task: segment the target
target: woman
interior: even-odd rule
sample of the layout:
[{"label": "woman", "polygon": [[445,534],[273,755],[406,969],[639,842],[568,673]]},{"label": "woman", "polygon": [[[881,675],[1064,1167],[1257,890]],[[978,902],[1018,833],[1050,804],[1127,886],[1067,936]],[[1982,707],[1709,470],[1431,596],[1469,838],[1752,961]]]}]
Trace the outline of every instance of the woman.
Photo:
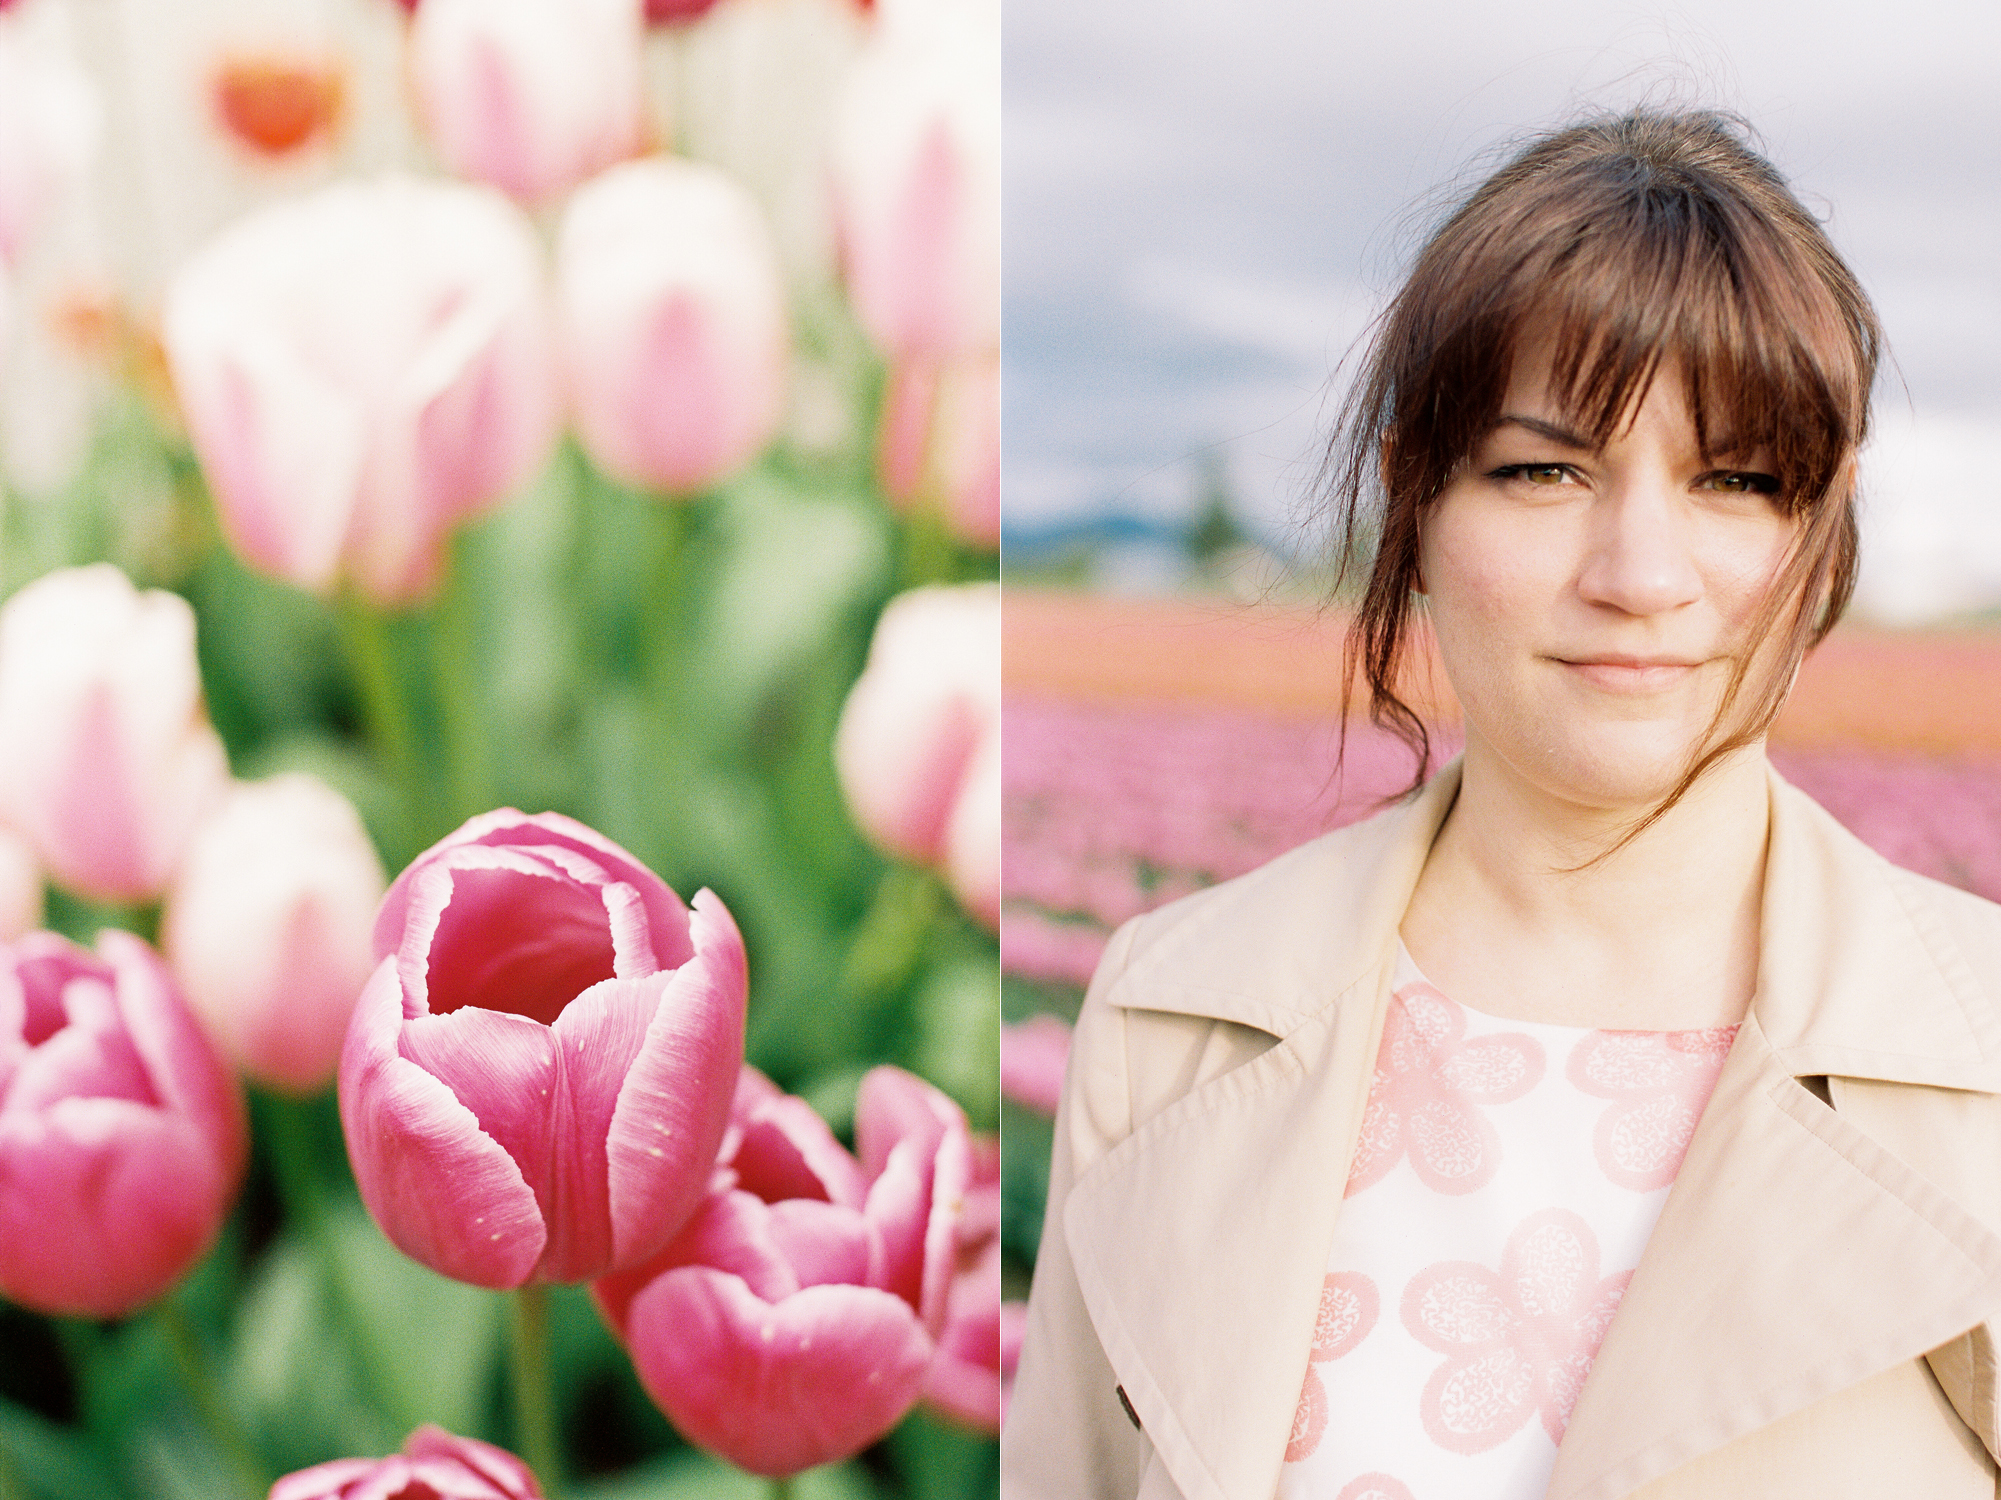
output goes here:
[{"label": "woman", "polygon": [[1065,1496],[1206,1500],[1573,1500],[1995,1495],[2001,1180],[2001,908],[1888,866],[1768,769],[1763,740],[1806,651],[1839,616],[1855,577],[1855,472],[1879,342],[1869,303],[1812,218],[1725,119],[1641,112],[1538,139],[1473,194],[1432,238],[1380,327],[1330,466],[1347,542],[1376,539],[1350,649],[1381,721],[1428,748],[1396,685],[1420,606],[1465,714],[1466,752],[1403,804],[1125,926],[1108,947],[1077,1025],[1002,1476],[1010,1500]]}]

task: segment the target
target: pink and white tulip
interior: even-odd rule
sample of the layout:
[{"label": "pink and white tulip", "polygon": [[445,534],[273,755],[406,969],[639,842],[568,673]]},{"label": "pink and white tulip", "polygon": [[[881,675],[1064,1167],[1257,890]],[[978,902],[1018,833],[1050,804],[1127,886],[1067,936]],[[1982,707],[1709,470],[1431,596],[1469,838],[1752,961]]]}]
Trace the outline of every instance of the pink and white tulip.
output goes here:
[{"label": "pink and white tulip", "polygon": [[881,1067],[864,1077],[857,1103],[858,1162],[841,1148],[815,1114],[746,1068],[720,1184],[685,1230],[647,1265],[593,1286],[600,1310],[626,1343],[642,1383],[684,1436],[752,1473],[778,1477],[848,1456],[884,1435],[922,1394],[946,1315],[960,1213],[971,1168],[964,1115],[940,1092],[900,1069]]},{"label": "pink and white tulip", "polygon": [[560,400],[539,248],[525,215],[492,189],[395,176],[345,184],[257,211],[217,237],[183,267],[168,295],[162,335],[185,418],[229,540],[253,568],[324,594],[346,579],[380,605],[414,604],[435,588],[452,526],[498,501],[540,469],[559,429]]},{"label": "pink and white tulip", "polygon": [[860,320],[894,365],[916,360],[937,362],[998,349],[1000,225],[1000,57],[998,8],[964,0],[886,7],[845,84],[833,142],[833,187],[847,282]]},{"label": "pink and white tulip", "polygon": [[884,490],[901,510],[927,504],[939,510],[949,530],[963,541],[985,549],[998,548],[1000,520],[1000,390],[998,354],[986,354],[945,363],[911,360],[891,373],[878,441],[879,474]]},{"label": "pink and white tulip", "polygon": [[162,591],[138,592],[115,566],[100,564],[53,572],[24,587],[0,607],[0,816],[27,837],[54,883],[96,900],[143,902],[159,896],[200,819],[225,792],[228,772],[222,744],[202,713],[194,613],[182,598]]},{"label": "pink and white tulip", "polygon": [[363,1200],[392,1243],[445,1276],[498,1289],[539,1281],[580,1281],[637,1264],[660,1249],[701,1202],[726,1124],[742,1049],[747,970],[741,940],[728,912],[710,891],[697,893],[690,911],[662,881],[611,841],[567,817],[502,810],[477,817],[414,861],[390,887],[377,918],[374,949],[382,957],[356,1006],[340,1062],[339,1099],[349,1152]]},{"label": "pink and white tulip", "polygon": [[0,951],[0,1294],[45,1313],[103,1319],[123,1317],[156,1298],[188,1271],[213,1242],[241,1178],[247,1149],[243,1104],[233,1080],[196,1025],[161,961],[143,941],[125,932],[106,930],[92,954],[50,933],[35,933]]},{"label": "pink and white tulip", "polygon": [[372,940],[374,916],[386,884],[384,872],[357,814],[348,800],[312,775],[291,774],[234,786],[225,802],[198,830],[168,897],[162,928],[163,946],[193,1010],[238,1070],[265,1087],[302,1095],[323,1088],[333,1077],[354,1005],[375,964]]},{"label": "pink and white tulip", "polygon": [[866,668],[850,693],[835,736],[835,761],[850,811],[864,834],[893,855],[944,870],[967,910],[991,927],[998,921],[1000,838],[1000,596],[997,584],[915,589],[891,601],[877,625]]},{"label": "pink and white tulip", "polygon": [[778,260],[761,210],[747,189],[720,169],[693,161],[656,157],[615,167],[578,190],[566,212],[559,242],[557,280],[560,328],[578,438],[598,468],[634,487],[684,493],[705,487],[746,463],[771,441],[781,416],[789,355],[788,321]]},{"label": "pink and white tulip", "polygon": [[0,262],[17,262],[45,223],[84,187],[101,128],[99,99],[89,78],[65,52],[13,22],[0,26]]},{"label": "pink and white tulip", "polygon": [[641,0],[426,0],[417,10],[412,35],[413,69],[422,116],[444,162],[453,172],[493,184],[523,202],[545,202],[640,149],[644,132],[642,58],[644,23]]},{"label": "pink and white tulip", "polygon": [[428,1423],[412,1433],[399,1454],[380,1459],[340,1459],[302,1470],[280,1479],[270,1490],[268,1500],[541,1500],[542,1492],[529,1468],[510,1452],[476,1440],[457,1436]]}]

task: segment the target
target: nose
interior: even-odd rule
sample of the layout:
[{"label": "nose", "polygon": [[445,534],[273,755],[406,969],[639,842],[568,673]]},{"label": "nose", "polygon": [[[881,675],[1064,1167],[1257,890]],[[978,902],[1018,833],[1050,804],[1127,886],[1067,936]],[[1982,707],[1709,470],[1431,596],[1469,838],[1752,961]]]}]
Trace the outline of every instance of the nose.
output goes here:
[{"label": "nose", "polygon": [[1577,584],[1584,600],[1635,616],[1661,615],[1696,601],[1704,591],[1703,577],[1694,553],[1686,515],[1670,483],[1661,475],[1630,475],[1601,492],[1591,509],[1589,540]]}]

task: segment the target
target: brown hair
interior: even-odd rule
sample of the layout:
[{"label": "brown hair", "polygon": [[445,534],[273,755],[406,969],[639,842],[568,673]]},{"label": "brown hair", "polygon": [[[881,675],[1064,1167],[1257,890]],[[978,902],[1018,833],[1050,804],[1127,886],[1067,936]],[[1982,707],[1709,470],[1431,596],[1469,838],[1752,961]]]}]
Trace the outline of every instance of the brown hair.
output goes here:
[{"label": "brown hair", "polygon": [[[1754,641],[1782,627],[1785,645],[1769,681],[1746,683],[1752,652],[1740,655],[1709,733],[1676,788],[1618,842],[1625,843],[1670,809],[1713,763],[1763,734],[1781,707],[1798,663],[1846,608],[1856,576],[1855,455],[1864,435],[1882,335],[1867,297],[1820,227],[1770,164],[1747,144],[1745,123],[1718,113],[1649,111],[1588,120],[1534,139],[1460,203],[1422,248],[1406,281],[1375,327],[1364,365],[1330,440],[1321,490],[1331,501],[1341,550],[1337,588],[1357,571],[1373,537],[1373,559],[1346,645],[1345,679],[1367,681],[1372,721],[1402,738],[1419,758],[1413,791],[1429,771],[1430,734],[1398,691],[1418,576],[1420,520],[1499,416],[1515,352],[1530,324],[1551,336],[1551,392],[1571,425],[1599,446],[1608,441],[1664,362],[1679,364],[1699,449],[1763,446],[1774,456],[1781,488],[1774,501],[1801,523],[1791,553],[1752,628]],[[1748,691],[1737,728],[1726,726]]]}]

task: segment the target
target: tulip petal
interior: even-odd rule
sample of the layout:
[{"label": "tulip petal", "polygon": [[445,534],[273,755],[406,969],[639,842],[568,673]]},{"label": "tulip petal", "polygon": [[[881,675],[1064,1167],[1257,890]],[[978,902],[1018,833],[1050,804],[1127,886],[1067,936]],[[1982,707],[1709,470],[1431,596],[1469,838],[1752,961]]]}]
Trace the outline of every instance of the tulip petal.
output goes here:
[{"label": "tulip petal", "polygon": [[905,1302],[881,1291],[855,1286],[812,1286],[774,1305],[755,1297],[739,1277],[702,1267],[685,1267],[663,1275],[634,1299],[629,1318],[629,1344],[641,1381],[685,1437],[755,1474],[779,1477],[853,1454],[885,1434],[916,1400],[932,1355],[932,1343]]},{"label": "tulip petal", "polygon": [[747,974],[741,936],[722,901],[705,888],[695,896],[688,924],[695,954],[672,974],[617,1099],[607,1143],[609,1203],[616,1268],[643,1260],[672,1236],[707,1191],[709,1172],[729,1118],[731,1092],[713,1086],[713,1080],[735,1078],[741,1061]]},{"label": "tulip petal", "polygon": [[[448,852],[471,847],[533,849],[554,860],[564,850],[588,856],[608,879],[628,885],[639,893],[647,915],[655,958],[660,969],[680,967],[693,953],[687,908],[663,881],[616,844],[580,822],[556,813],[525,814],[514,808],[501,808],[473,818],[414,860],[390,887],[379,910],[375,927],[375,950],[378,956],[397,951],[412,923],[410,908],[416,883],[425,878]],[[638,977],[620,972],[618,977]]]},{"label": "tulip petal", "polygon": [[456,1435],[427,1422],[411,1433],[402,1450],[413,1459],[449,1459],[471,1468],[506,1496],[539,1494],[534,1477],[527,1465],[510,1452],[479,1440]]},{"label": "tulip petal", "polygon": [[551,1031],[557,1047],[558,1086],[551,1123],[551,1181],[544,1210],[552,1231],[539,1274],[548,1280],[576,1281],[601,1272],[614,1261],[606,1144],[623,1084],[672,978],[658,974],[641,979],[605,981],[585,991],[562,1012]]},{"label": "tulip petal", "polygon": [[742,1117],[740,1142],[729,1160],[746,1189],[771,1203],[787,1199],[817,1199],[859,1209],[866,1199],[866,1185],[860,1168],[809,1103],[795,1096],[778,1096],[754,1107]]},{"label": "tulip petal", "polygon": [[517,1163],[442,1082],[396,1052],[404,1007],[394,959],[384,958],[358,1001],[342,1056],[339,1079],[340,1112],[358,1187],[372,1215],[398,1249],[447,1276],[499,1290],[520,1285],[533,1273],[548,1237],[535,1196]]},{"label": "tulip petal", "polygon": [[105,929],[97,938],[98,954],[111,965],[121,1019],[163,1105],[187,1116],[211,1143],[232,1194],[248,1161],[248,1129],[241,1087],[216,1054],[186,1006],[160,956],[144,940],[116,929]]},{"label": "tulip petal", "polygon": [[702,1265],[739,1275],[759,1299],[774,1302],[800,1291],[800,1282],[772,1236],[770,1210],[761,1200],[745,1192],[726,1190],[710,1194],[666,1247],[637,1266],[599,1278],[591,1286],[591,1294],[607,1324],[623,1339],[631,1300],[663,1273],[687,1265]]},{"label": "tulip petal", "polygon": [[68,1098],[34,1114],[10,1112],[0,1118],[0,1291],[48,1313],[104,1319],[125,1316],[166,1290],[200,1254],[219,1226],[224,1200],[232,1188],[198,1126],[188,1119],[124,1100]]},{"label": "tulip petal", "polygon": [[925,1283],[926,1237],[931,1207],[923,1178],[923,1165],[915,1142],[899,1143],[870,1187],[864,1215],[877,1232],[881,1249],[880,1261],[871,1265],[869,1284],[901,1297],[915,1311],[922,1307]]},{"label": "tulip petal", "polygon": [[512,867],[469,868],[448,863],[451,889],[426,946],[427,1006],[437,1016],[468,1005],[525,1016],[544,1025],[552,1024],[565,1006],[590,986],[614,976],[614,956],[606,911],[596,889],[560,878],[529,860]]},{"label": "tulip petal", "polygon": [[926,1329],[936,1336],[943,1327],[953,1275],[956,1267],[960,1221],[971,1175],[970,1141],[964,1127],[948,1132],[939,1146],[932,1166],[929,1203],[930,1210],[925,1233],[922,1284],[918,1308]]},{"label": "tulip petal", "polygon": [[379,1460],[363,1458],[349,1458],[334,1460],[297,1471],[278,1480],[269,1491],[267,1500],[325,1500],[329,1497],[341,1495],[346,1486],[375,1468]]},{"label": "tulip petal", "polygon": [[802,1287],[829,1284],[866,1285],[872,1257],[873,1228],[857,1210],[808,1199],[794,1199],[769,1206],[769,1235]]}]

